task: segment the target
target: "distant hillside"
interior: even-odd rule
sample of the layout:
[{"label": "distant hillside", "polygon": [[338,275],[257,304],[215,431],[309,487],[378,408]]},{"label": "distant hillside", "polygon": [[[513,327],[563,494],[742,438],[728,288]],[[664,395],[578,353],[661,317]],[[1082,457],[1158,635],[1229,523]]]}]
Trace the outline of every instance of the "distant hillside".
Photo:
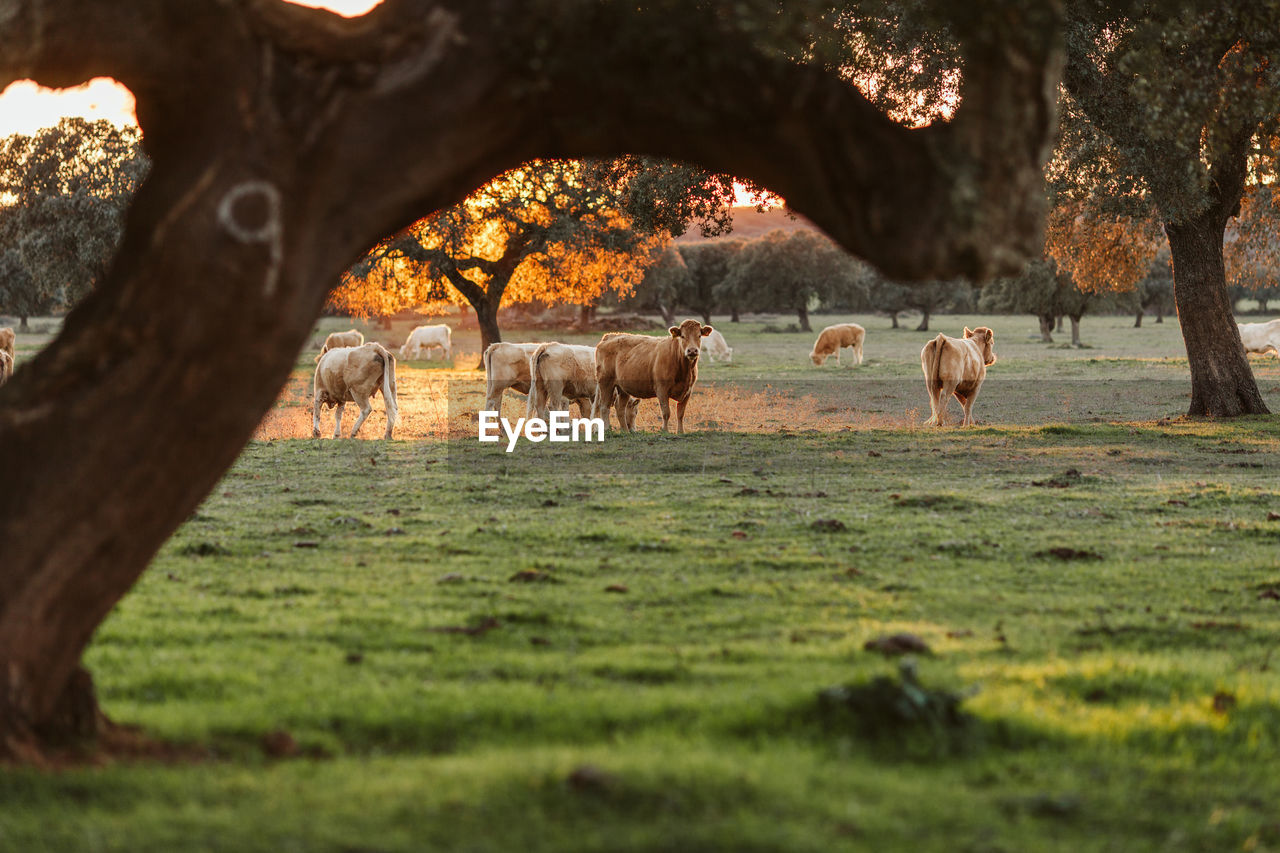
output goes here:
[{"label": "distant hillside", "polygon": [[791,214],[782,209],[772,209],[761,213],[750,207],[734,207],[733,212],[733,230],[723,237],[711,238],[704,238],[695,226],[675,240],[680,244],[704,242],[709,239],[715,240],[726,239],[755,239],[772,230],[779,229],[788,232],[804,229],[817,229],[810,221],[797,214]]}]

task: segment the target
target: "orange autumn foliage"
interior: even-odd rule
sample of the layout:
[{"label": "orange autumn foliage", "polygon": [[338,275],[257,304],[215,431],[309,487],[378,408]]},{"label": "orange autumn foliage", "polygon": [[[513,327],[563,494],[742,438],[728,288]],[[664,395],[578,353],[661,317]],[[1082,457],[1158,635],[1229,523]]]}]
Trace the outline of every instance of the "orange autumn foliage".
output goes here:
[{"label": "orange autumn foliage", "polygon": [[1046,225],[1045,252],[1070,274],[1077,288],[1085,293],[1123,292],[1132,290],[1147,273],[1159,247],[1159,229],[1154,220],[1107,214],[1077,201],[1060,205],[1051,210]]}]

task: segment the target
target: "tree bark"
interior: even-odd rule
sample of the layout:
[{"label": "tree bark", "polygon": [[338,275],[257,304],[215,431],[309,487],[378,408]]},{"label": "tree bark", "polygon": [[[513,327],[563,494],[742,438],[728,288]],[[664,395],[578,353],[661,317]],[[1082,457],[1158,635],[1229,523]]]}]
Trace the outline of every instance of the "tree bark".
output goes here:
[{"label": "tree bark", "polygon": [[918,331],[929,331],[929,326],[930,314],[929,310],[925,309],[922,312],[922,318],[915,330]]},{"label": "tree bark", "polygon": [[738,307],[735,305],[731,307],[731,312],[730,323],[740,323],[739,311]]},{"label": "tree bark", "polygon": [[[554,28],[520,0],[396,0],[354,20],[271,0],[183,0],[180,16],[171,0],[46,0],[8,4],[0,20],[0,86],[23,76],[56,88],[110,75],[132,90],[153,168],[130,208],[120,249],[102,283],[69,314],[58,338],[0,390],[0,758],[35,761],[61,739],[89,737],[104,726],[79,658],[101,621],[236,458],[289,376],[331,286],[372,244],[532,157],[608,156],[639,149],[762,181],[843,244],[899,279],[1012,274],[1038,249],[1043,216],[1042,171],[1055,128],[1054,103],[1060,56],[1060,14],[1035,8],[964,17],[965,95],[950,122],[919,130],[897,126],[838,75],[754,47],[708,11],[681,45],[631,4],[566,4]],[[498,341],[498,293],[475,306],[484,345]],[[759,131],[726,142],[723,126],[752,126]]]},{"label": "tree bark", "polygon": [[1142,309],[1138,309],[1135,314],[1134,328],[1141,328],[1143,319],[1143,315],[1144,313]]},{"label": "tree bark", "polygon": [[1064,331],[1064,315],[1058,314],[1055,319],[1055,327],[1054,331],[1060,333]]},{"label": "tree bark", "polygon": [[806,304],[801,304],[797,310],[800,329],[804,332],[811,332],[812,328],[810,324],[808,309]]},{"label": "tree bark", "polygon": [[1039,327],[1042,342],[1047,343],[1053,343],[1053,337],[1052,337],[1054,322],[1054,318],[1052,314],[1042,314],[1038,316]]},{"label": "tree bark", "polygon": [[1174,295],[1191,372],[1192,391],[1188,415],[1229,417],[1246,414],[1264,414],[1270,412],[1260,394],[1241,341],[1226,283],[1222,249],[1226,219],[1219,210],[1212,208],[1200,216],[1180,224],[1166,223],[1165,230],[1169,243],[1174,269]]},{"label": "tree bark", "polygon": [[29,333],[29,325],[27,316],[20,316],[19,331],[23,333]]},{"label": "tree bark", "polygon": [[896,329],[900,328],[898,318],[898,312],[893,312],[889,315],[891,319],[891,328]]},{"label": "tree bark", "polygon": [[668,327],[673,326],[677,324],[676,314],[673,308],[665,303],[659,302],[658,307],[664,321]]},{"label": "tree bark", "polygon": [[1071,323],[1071,344],[1073,348],[1080,348],[1081,344],[1080,333],[1080,325],[1081,315],[1071,315],[1069,319]]}]

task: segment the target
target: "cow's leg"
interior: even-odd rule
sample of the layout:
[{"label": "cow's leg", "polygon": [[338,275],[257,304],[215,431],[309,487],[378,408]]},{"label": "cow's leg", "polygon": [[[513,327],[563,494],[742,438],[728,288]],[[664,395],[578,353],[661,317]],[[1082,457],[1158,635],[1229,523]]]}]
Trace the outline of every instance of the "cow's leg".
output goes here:
[{"label": "cow's leg", "polygon": [[964,419],[961,426],[973,426],[975,423],[971,414],[973,405],[980,389],[976,387],[966,395],[958,391],[955,394],[960,401],[964,412]]},{"label": "cow's leg", "polygon": [[313,409],[313,432],[312,437],[317,439],[320,438],[320,419],[321,401],[320,394],[314,394]]},{"label": "cow's leg", "polygon": [[354,438],[362,425],[371,413],[372,409],[370,398],[359,393],[353,390],[352,393],[353,400],[358,407],[360,412],[351,432],[350,437]]},{"label": "cow's leg", "polygon": [[842,346],[837,346],[835,353],[837,360],[837,366],[841,365],[841,354]]},{"label": "cow's leg", "polygon": [[484,410],[500,412],[503,393],[506,389],[503,387],[499,387],[497,383],[491,381],[486,390],[486,397]]},{"label": "cow's leg", "polygon": [[684,434],[683,423],[684,414],[688,401],[688,397],[677,400],[676,414],[677,412],[677,434]]},{"label": "cow's leg", "polygon": [[609,417],[609,408],[614,403],[615,387],[613,378],[609,376],[601,376],[592,406],[591,417],[604,419],[606,431],[611,428]]},{"label": "cow's leg", "polygon": [[627,429],[632,432],[634,432],[639,403],[639,398],[633,398],[627,401],[626,407]]},{"label": "cow's leg", "polygon": [[945,425],[950,398],[955,394],[956,383],[944,382],[939,390],[938,398],[937,419],[936,425],[940,427]]},{"label": "cow's leg", "polygon": [[663,421],[662,432],[670,432],[669,428],[670,414],[670,402],[668,397],[666,388],[656,388],[657,394],[657,399],[661,412]]},{"label": "cow's leg", "polygon": [[334,427],[334,431],[333,438],[337,439],[341,437],[341,423],[343,416],[345,406],[345,402],[338,402],[335,404]]}]

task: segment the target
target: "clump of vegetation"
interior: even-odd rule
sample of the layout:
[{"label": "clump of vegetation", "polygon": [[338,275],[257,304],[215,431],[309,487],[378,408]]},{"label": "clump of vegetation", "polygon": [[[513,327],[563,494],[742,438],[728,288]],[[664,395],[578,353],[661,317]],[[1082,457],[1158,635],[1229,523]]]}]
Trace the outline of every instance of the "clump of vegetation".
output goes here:
[{"label": "clump of vegetation", "polygon": [[905,658],[900,662],[898,678],[879,676],[869,682],[832,686],[818,693],[818,709],[823,723],[829,730],[850,731],[876,741],[925,746],[935,751],[963,751],[975,745],[979,728],[976,718],[961,709],[961,704],[970,693],[960,693],[940,688],[929,688],[920,683],[915,658]]}]

